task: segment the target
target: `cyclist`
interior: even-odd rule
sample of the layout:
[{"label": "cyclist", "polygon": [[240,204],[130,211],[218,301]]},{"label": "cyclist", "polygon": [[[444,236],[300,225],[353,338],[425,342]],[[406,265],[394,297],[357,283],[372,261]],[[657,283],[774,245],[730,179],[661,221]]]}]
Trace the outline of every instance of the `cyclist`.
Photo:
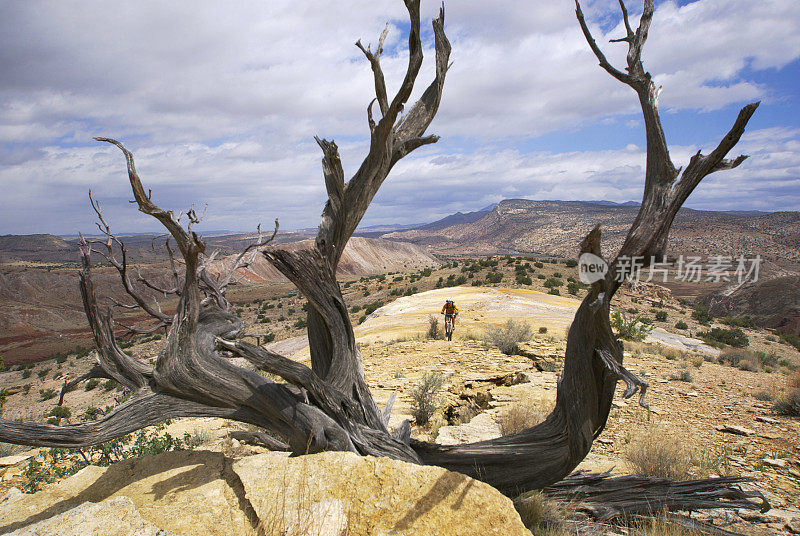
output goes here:
[{"label": "cyclist", "polygon": [[453,328],[455,327],[455,319],[459,313],[457,306],[451,298],[447,298],[445,303],[442,308],[441,314],[444,314],[446,319],[449,317],[452,318]]}]

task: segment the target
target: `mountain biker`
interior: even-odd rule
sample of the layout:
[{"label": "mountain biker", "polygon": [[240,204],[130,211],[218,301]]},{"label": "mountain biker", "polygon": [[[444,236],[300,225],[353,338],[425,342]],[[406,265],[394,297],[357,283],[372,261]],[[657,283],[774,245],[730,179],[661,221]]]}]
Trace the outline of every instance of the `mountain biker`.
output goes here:
[{"label": "mountain biker", "polygon": [[455,326],[455,319],[459,313],[457,306],[451,298],[447,298],[445,303],[442,308],[441,314],[444,314],[446,319],[451,316],[454,328]]}]

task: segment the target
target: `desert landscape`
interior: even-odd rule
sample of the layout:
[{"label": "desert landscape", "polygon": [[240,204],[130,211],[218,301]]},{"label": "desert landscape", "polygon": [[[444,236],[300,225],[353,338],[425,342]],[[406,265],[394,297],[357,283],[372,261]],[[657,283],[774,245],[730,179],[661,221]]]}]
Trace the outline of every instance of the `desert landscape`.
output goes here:
[{"label": "desert landscape", "polygon": [[[465,1],[446,7],[412,1],[329,7],[300,0],[289,3],[166,6],[93,4],[37,10],[25,4],[8,5],[0,22],[5,79],[0,83],[0,178],[3,182],[0,246],[0,533],[16,536],[430,536],[511,535],[560,536],[767,536],[800,533],[800,211],[796,74],[800,59],[800,19],[787,0],[759,4],[711,0],[567,2],[547,6]],[[348,39],[379,22],[385,24],[375,43]]]}]

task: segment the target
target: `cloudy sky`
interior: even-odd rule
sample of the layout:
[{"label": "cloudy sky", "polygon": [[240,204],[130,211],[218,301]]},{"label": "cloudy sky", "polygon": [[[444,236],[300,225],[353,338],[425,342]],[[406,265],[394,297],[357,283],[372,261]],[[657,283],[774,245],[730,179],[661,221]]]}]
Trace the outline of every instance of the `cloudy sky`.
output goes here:
[{"label": "cloudy sky", "polygon": [[[316,226],[325,196],[316,135],[338,141],[347,177],[358,167],[367,149],[366,104],[374,97],[370,69],[353,42],[375,43],[386,22],[390,28],[383,63],[390,92],[396,89],[406,66],[407,16],[401,0],[189,2],[5,1],[0,9],[0,234],[46,232],[64,235],[93,231],[93,219],[86,195],[90,186],[117,231],[146,231],[159,229],[131,206],[123,159],[118,149],[92,141],[93,136],[115,137],[134,151],[141,177],[161,206],[179,211],[208,204],[203,230],[247,230],[278,217],[284,229]],[[476,210],[505,198],[609,200],[621,202],[641,199],[644,158],[644,133],[635,93],[600,70],[581,35],[571,0],[449,0],[445,29],[454,47],[440,111],[430,130],[443,138],[397,164],[361,225],[427,222],[457,211]],[[683,166],[697,149],[711,150],[731,125],[741,105],[762,101],[735,153],[752,155],[739,169],[709,176],[689,198],[688,207],[725,210],[800,210],[800,17],[795,0],[659,0],[644,55],[645,66],[663,88],[660,100],[662,118],[675,163]],[[625,46],[607,41],[622,35],[616,0],[585,0],[583,9],[598,41],[618,68],[624,65]],[[433,75],[431,19],[439,8],[437,2],[423,0],[423,39],[427,55],[412,101],[428,84]],[[641,3],[627,1],[636,22]]]}]

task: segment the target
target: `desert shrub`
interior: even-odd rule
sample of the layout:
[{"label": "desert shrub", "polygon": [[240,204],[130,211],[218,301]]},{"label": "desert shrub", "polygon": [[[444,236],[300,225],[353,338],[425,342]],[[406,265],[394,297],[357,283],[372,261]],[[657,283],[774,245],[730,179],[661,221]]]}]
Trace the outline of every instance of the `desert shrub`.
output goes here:
[{"label": "desert shrub", "polygon": [[535,267],[540,269],[544,267],[544,264],[541,262],[534,262],[533,264]]},{"label": "desert shrub", "polygon": [[301,318],[296,321],[293,325],[294,329],[295,328],[301,329],[307,327],[307,323],[306,319]]},{"label": "desert shrub", "polygon": [[578,291],[580,290],[581,286],[579,283],[572,281],[567,284],[567,289],[569,294],[573,295],[577,295]]},{"label": "desert shrub", "polygon": [[687,369],[683,369],[676,375],[672,375],[670,379],[691,383],[693,382],[693,378],[690,371]]},{"label": "desert shrub", "polygon": [[796,389],[790,391],[786,394],[779,397],[775,402],[773,408],[775,412],[781,415],[796,417],[800,417],[800,390]]},{"label": "desert shrub", "polygon": [[543,334],[547,333],[547,327],[543,326],[538,328],[538,333]]},{"label": "desert shrub", "polygon": [[50,368],[45,368],[47,369],[42,369],[38,371],[37,372],[37,376],[41,379],[45,379],[51,370]]},{"label": "desert shrub", "polygon": [[610,320],[611,326],[616,329],[620,338],[631,341],[643,341],[653,328],[651,325],[641,323],[639,316],[628,317],[624,314],[617,311],[612,314]]},{"label": "desert shrub", "polygon": [[501,282],[503,278],[503,274],[499,272],[491,272],[487,274],[487,278],[486,278],[488,283],[499,283]]},{"label": "desert shrub", "polygon": [[773,398],[773,394],[768,391],[758,391],[753,395],[757,400],[762,401],[772,401],[774,397]]},{"label": "desert shrub", "polygon": [[667,320],[668,316],[668,315],[667,311],[666,311],[660,310],[662,311],[658,311],[655,313],[655,317],[656,321],[660,321],[663,322]]},{"label": "desert shrub", "polygon": [[444,334],[442,330],[439,325],[439,318],[434,315],[428,315],[428,330],[425,336],[429,339],[433,339],[435,340],[444,338]]},{"label": "desert shrub", "polygon": [[548,499],[541,491],[535,490],[523,494],[513,500],[513,504],[520,516],[522,522],[533,534],[540,535],[556,536],[562,532],[566,533],[564,528],[566,517],[562,507],[557,503]]},{"label": "desert shrub", "polygon": [[24,379],[28,379],[31,375],[31,370],[29,369],[26,369],[22,370],[22,378]]},{"label": "desert shrub", "polygon": [[757,359],[751,351],[740,349],[728,349],[722,352],[721,352],[718,358],[719,363],[736,367],[741,360],[750,360],[757,363]]},{"label": "desert shrub", "polygon": [[704,362],[705,361],[703,357],[699,355],[695,355],[691,357],[690,361],[692,365],[696,368],[700,368]]},{"label": "desert shrub", "polygon": [[2,355],[0,355],[0,372],[6,371],[4,370],[6,369]]},{"label": "desert shrub", "polygon": [[569,260],[565,261],[565,266],[569,268],[573,268],[577,266],[578,264],[578,262],[574,259],[567,259]]},{"label": "desert shrub", "polygon": [[102,413],[100,409],[93,406],[89,406],[85,411],[82,417],[83,420],[96,420]]},{"label": "desert shrub", "polygon": [[3,407],[6,401],[7,396],[7,392],[5,388],[0,388],[0,416],[2,415]]},{"label": "desert shrub", "polygon": [[685,321],[681,320],[680,319],[677,323],[676,321],[675,328],[678,329],[684,330],[688,329],[688,325]]},{"label": "desert shrub", "polygon": [[104,382],[102,386],[105,391],[110,391],[117,387],[118,383],[117,381],[112,379],[109,379]]},{"label": "desert shrub", "polygon": [[48,423],[56,425],[59,425],[62,419],[67,419],[71,417],[71,411],[68,407],[64,406],[56,406],[49,412],[50,419],[48,419]]},{"label": "desert shrub", "polygon": [[534,426],[544,421],[547,416],[552,409],[552,402],[542,397],[527,396],[515,402],[500,413],[499,420],[499,424],[503,435],[513,434]]},{"label": "desert shrub", "polygon": [[773,408],[776,413],[787,416],[800,417],[800,374],[796,374],[788,381],[788,389],[787,393],[778,397],[774,404]]},{"label": "desert shrub", "polygon": [[517,284],[526,285],[530,285],[532,284],[532,280],[530,276],[529,276],[524,272],[516,272],[516,282]]},{"label": "desert shrub", "polygon": [[707,325],[714,319],[713,315],[709,312],[707,308],[701,305],[696,306],[691,315],[693,319],[697,320],[701,324]]},{"label": "desert shrub", "polygon": [[800,352],[800,336],[788,333],[780,333],[781,341],[785,343],[794,346]]},{"label": "desert shrub", "polygon": [[39,490],[42,484],[49,483],[74,474],[88,465],[106,466],[128,458],[147,456],[174,450],[191,450],[194,446],[191,435],[187,432],[182,439],[172,437],[168,432],[164,432],[165,422],[154,427],[142,429],[134,434],[127,435],[108,442],[77,450],[57,449],[49,449],[29,459],[27,467],[23,470],[22,475],[26,480],[19,488],[25,493],[34,493]]},{"label": "desert shrub", "polygon": [[548,294],[560,296],[560,292],[558,288],[551,288],[548,290]]},{"label": "desert shrub", "polygon": [[737,348],[743,348],[749,346],[749,339],[742,329],[734,327],[726,329],[715,327],[708,331],[698,333],[698,336],[708,343],[719,343]]},{"label": "desert shrub", "polygon": [[754,321],[750,316],[738,317],[733,317],[727,316],[719,319],[720,323],[733,327],[753,328],[757,327]]},{"label": "desert shrub", "polygon": [[518,322],[510,319],[501,327],[491,326],[486,329],[485,336],[485,340],[499,349],[503,353],[507,355],[513,355],[517,353],[519,349],[519,343],[530,339],[532,330],[529,324],[522,322]]},{"label": "desert shrub", "polygon": [[668,433],[657,427],[652,427],[633,440],[625,451],[625,459],[635,473],[650,476],[677,479],[684,479],[688,478],[691,465],[691,453],[683,443],[681,435]]},{"label": "desert shrub", "polygon": [[543,286],[547,288],[554,288],[559,287],[564,285],[564,281],[562,279],[554,277],[549,277],[543,284]]},{"label": "desert shrub", "polygon": [[40,389],[39,392],[41,401],[45,401],[51,399],[55,397],[57,393],[56,392],[53,388],[50,388],[46,389]]},{"label": "desert shrub", "polygon": [[766,354],[762,352],[757,352],[756,356],[761,367],[764,368],[774,368],[778,366],[779,362],[778,357],[774,353]]},{"label": "desert shrub", "polygon": [[422,426],[426,425],[439,406],[439,394],[444,384],[446,377],[442,374],[434,371],[423,374],[419,383],[410,392],[411,400],[411,413],[414,418],[417,425]]}]

